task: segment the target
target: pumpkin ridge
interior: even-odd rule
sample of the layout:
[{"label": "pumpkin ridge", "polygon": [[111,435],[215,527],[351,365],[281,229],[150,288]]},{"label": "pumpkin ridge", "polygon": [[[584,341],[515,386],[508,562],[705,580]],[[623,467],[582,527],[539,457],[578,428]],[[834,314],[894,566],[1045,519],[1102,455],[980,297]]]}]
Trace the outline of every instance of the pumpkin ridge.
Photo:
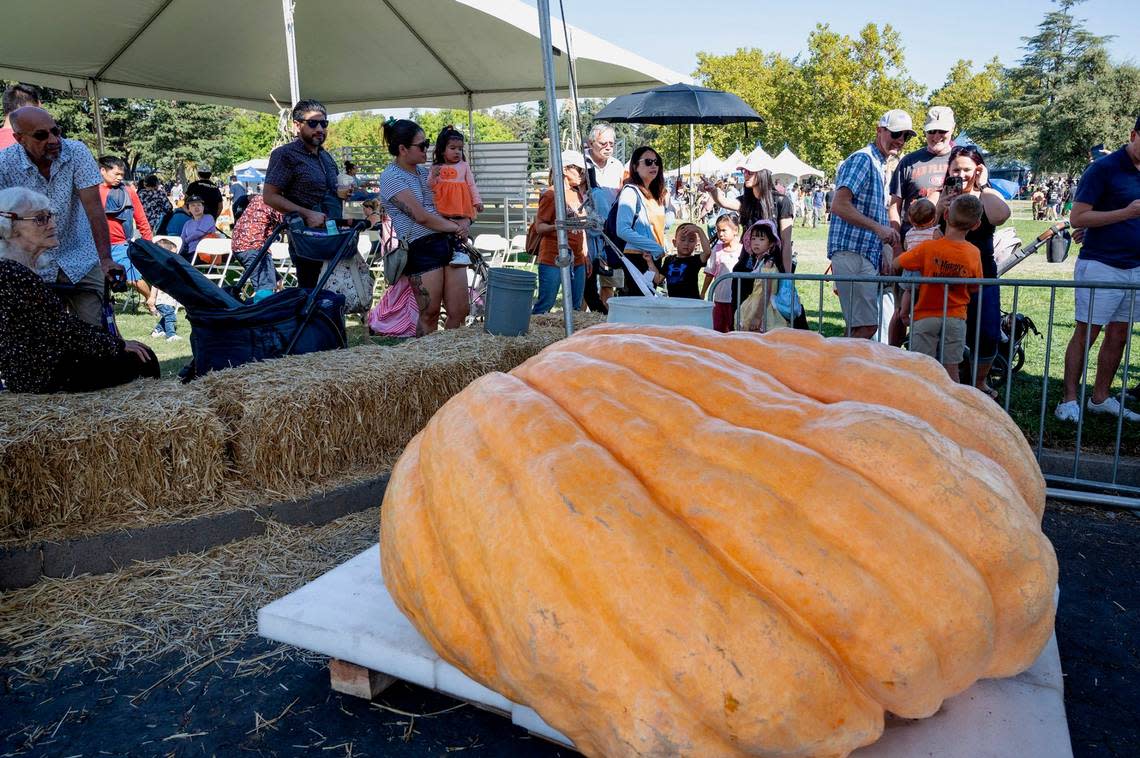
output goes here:
[{"label": "pumpkin ridge", "polygon": [[[963,542],[972,535],[937,521],[939,512],[912,498],[912,486],[886,486],[884,475],[890,471],[880,470],[860,459],[842,459],[835,456],[846,448],[822,446],[816,435],[843,437],[828,425],[847,424],[847,415],[834,415],[846,405],[907,428],[931,428],[926,419],[885,406],[848,401],[826,404],[792,393],[797,401],[821,405],[823,416],[807,422],[806,428],[794,431],[795,438],[803,445],[844,467],[856,466],[852,474],[861,475],[936,535],[969,566],[970,574],[978,576],[987,591],[994,645],[990,667],[979,669],[973,679],[997,672],[1016,673],[1032,663],[1045,640],[1033,632],[1034,626],[1045,631],[1050,625],[1051,612],[1041,613],[1037,603],[1019,602],[1017,591],[1024,583],[1026,570],[1041,574],[1042,581],[1035,581],[1028,587],[1041,602],[1051,603],[1056,572],[1025,555],[1012,565],[1003,551],[996,552],[978,541]],[[644,364],[634,353],[634,346],[646,340],[632,334],[622,340],[620,347],[600,336],[581,346],[581,352],[590,352],[644,376]],[[742,369],[750,375],[769,376],[762,369],[746,365],[728,356],[702,354],[701,369],[712,378],[708,385],[726,394]],[[987,532],[992,529],[998,538],[1010,533],[1033,537],[1032,543],[1040,550],[1045,539],[1037,530],[1025,530],[1030,525],[995,504],[979,519]],[[724,417],[714,409],[721,407],[738,409],[736,415],[749,415],[748,387],[740,378],[742,398],[723,398],[714,403],[708,392],[697,393],[692,400],[712,414]],[[946,438],[945,443],[962,454],[978,458],[1001,471],[1002,464]],[[963,474],[984,490],[986,482],[966,467]],[[965,670],[959,670],[961,681],[952,689],[959,690],[969,686]],[[670,373],[659,370],[648,380],[659,384]],[[766,428],[733,417],[729,423],[762,429]],[[673,353],[679,363],[698,360],[683,353]],[[919,435],[919,444],[931,444],[933,440]],[[1021,499],[1015,487],[1005,494]],[[1032,519],[1032,510],[1022,506],[1022,513]],[[1001,603],[993,588],[1000,588]],[[695,350],[712,353],[706,347]],[[676,393],[675,383],[668,386]],[[767,409],[763,416],[775,412]]]},{"label": "pumpkin ridge", "polygon": [[[856,677],[855,682],[864,692],[881,702],[885,699],[899,710],[900,699],[904,690],[892,693],[877,685],[874,695],[868,688],[870,681],[882,681],[858,662],[852,653],[860,652],[860,648],[845,653],[836,647],[836,640],[820,632],[818,622],[812,622],[796,611],[785,598],[785,590],[778,590],[763,580],[741,563],[739,556],[729,555],[711,539],[713,535],[702,532],[694,525],[682,506],[667,507],[660,498],[668,497],[668,493],[661,493],[657,486],[646,483],[666,512],[672,511],[694,531],[697,538],[706,544],[707,548],[725,565],[725,569],[742,574],[745,581],[763,589],[766,594],[774,599],[791,617],[811,631],[828,651],[846,665],[860,669],[869,680],[867,683]],[[889,581],[886,567],[859,561],[856,556],[844,556],[863,570],[864,578],[897,604],[900,613],[905,610],[922,615],[926,612],[916,599],[909,599],[905,593],[900,593],[895,583]],[[945,655],[950,655],[952,651],[948,649],[942,653],[938,651],[946,645],[933,644],[929,635],[937,626],[931,621],[927,626],[916,627],[919,638],[924,640],[933,663],[938,671],[943,670],[942,660]],[[706,416],[712,421],[717,421],[727,430],[742,430],[739,426],[714,414],[710,414],[695,401],[657,384],[651,379],[644,379],[653,387],[663,393],[673,395],[692,405],[695,411]],[[829,530],[809,518],[804,527],[822,545],[833,545],[836,538],[834,529]],[[784,504],[790,516],[803,511],[766,481],[760,480],[757,485],[774,499]],[[770,439],[774,444],[798,448],[808,455],[817,455],[810,448],[785,440],[765,429],[749,430]],[[947,560],[955,561],[961,568],[976,576],[976,569],[966,561],[949,545],[942,543]],[[583,390],[600,392],[603,385],[584,387],[575,387],[572,394],[566,379],[560,376],[558,386],[565,388],[567,397],[581,398]],[[616,386],[630,386],[630,382],[620,379],[607,377],[601,380],[612,393]],[[548,365],[532,367],[544,381],[550,376],[559,373]],[[880,489],[872,483],[864,483],[867,489],[880,495],[880,500],[887,500]],[[635,362],[635,355],[628,344],[623,357]],[[916,526],[920,525],[919,521],[905,513],[904,509],[895,506],[902,516],[909,517]],[[985,601],[990,604],[987,587],[976,577],[981,591],[986,592]],[[748,473],[726,469],[731,476],[746,477]],[[972,671],[980,675],[985,660],[977,663]],[[653,481],[658,478],[650,474],[638,476],[643,481]],[[595,418],[600,414],[583,412],[582,416],[587,419]],[[923,706],[931,712],[937,707],[937,702]],[[689,454],[700,457],[701,453],[699,449],[690,450]],[[905,711],[906,715],[920,715],[920,711]],[[577,363],[582,356],[576,354],[572,359]],[[689,423],[688,428],[696,430],[696,423]],[[946,686],[940,682],[935,689],[941,690]],[[617,371],[630,370],[618,367]],[[610,415],[602,412],[601,416],[606,417]],[[571,415],[579,415],[570,409]],[[552,385],[555,379],[549,378]],[[647,391],[642,389],[640,395]]]},{"label": "pumpkin ridge", "polygon": [[[1040,520],[1044,510],[1044,481],[1034,456],[1021,431],[997,405],[973,389],[952,383],[942,367],[924,356],[859,340],[827,338],[800,330],[776,330],[761,336],[745,333],[716,334],[690,327],[650,327],[601,324],[584,331],[583,336],[650,336],[727,355],[746,365],[770,374],[794,392],[826,404],[845,399],[832,385],[840,367],[854,362],[860,372],[881,375],[906,389],[889,396],[879,382],[861,386],[863,402],[905,412],[924,419],[942,434],[995,460],[1015,452],[1017,457],[1003,466],[1022,491],[1024,499]],[[987,434],[968,435],[958,422],[966,411],[1002,434],[1007,444],[1002,445]],[[937,404],[957,406],[937,412],[926,403],[915,403],[913,408],[899,407],[909,402],[916,389]],[[939,394],[931,395],[922,382],[932,383]],[[771,366],[760,365],[763,357],[771,357]]]}]

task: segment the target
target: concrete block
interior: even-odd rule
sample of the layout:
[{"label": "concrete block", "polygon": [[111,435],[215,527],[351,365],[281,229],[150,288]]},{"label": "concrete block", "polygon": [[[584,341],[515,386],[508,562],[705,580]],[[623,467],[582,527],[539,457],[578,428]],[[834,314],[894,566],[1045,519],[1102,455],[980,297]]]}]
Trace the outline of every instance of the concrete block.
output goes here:
[{"label": "concrete block", "polygon": [[265,517],[274,519],[289,524],[322,524],[340,517],[381,505],[388,481],[388,474],[373,479],[349,485],[326,493],[303,499],[268,504],[259,508],[259,512]]}]

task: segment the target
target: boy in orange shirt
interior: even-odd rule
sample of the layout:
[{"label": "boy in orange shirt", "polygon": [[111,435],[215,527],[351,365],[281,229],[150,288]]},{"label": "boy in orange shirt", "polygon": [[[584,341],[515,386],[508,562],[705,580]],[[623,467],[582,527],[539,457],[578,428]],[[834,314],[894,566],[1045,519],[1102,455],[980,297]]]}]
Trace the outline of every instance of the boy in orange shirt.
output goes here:
[{"label": "boy in orange shirt", "polygon": [[[971,292],[978,290],[976,285],[921,284],[914,308],[914,322],[911,329],[910,349],[933,357],[941,362],[952,379],[958,381],[959,365],[964,356],[967,310]],[[918,271],[924,277],[957,278],[983,278],[978,247],[965,241],[966,234],[979,226],[983,210],[980,200],[972,195],[961,195],[954,200],[949,210],[944,238],[921,243],[894,259],[895,272],[903,269]]]}]

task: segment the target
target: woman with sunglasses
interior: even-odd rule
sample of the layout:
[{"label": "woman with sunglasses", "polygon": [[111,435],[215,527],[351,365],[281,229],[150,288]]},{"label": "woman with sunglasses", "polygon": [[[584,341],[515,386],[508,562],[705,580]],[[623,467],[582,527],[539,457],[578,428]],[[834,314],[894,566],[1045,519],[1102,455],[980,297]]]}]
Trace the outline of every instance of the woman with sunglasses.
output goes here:
[{"label": "woman with sunglasses", "polygon": [[154,353],[142,343],[122,340],[103,328],[86,323],[67,311],[59,298],[36,274],[36,262],[42,253],[59,245],[55,222],[46,196],[24,188],[0,189],[0,378],[8,391],[44,393],[62,391],[87,391],[123,384],[142,376],[159,377],[159,365]]},{"label": "woman with sunglasses", "polygon": [[[988,170],[980,151],[974,145],[960,145],[951,149],[946,175],[936,201],[937,215],[945,231],[946,217],[950,203],[960,194],[972,194],[982,200],[983,212],[980,226],[966,235],[966,241],[976,246],[980,253],[984,279],[997,279],[997,269],[994,253],[994,229],[1009,220],[1011,211],[1003,197],[988,185]],[[1000,287],[996,285],[985,285],[972,295],[968,310],[966,345],[972,351],[977,340],[977,371],[973,383],[980,390],[995,398],[997,394],[988,384],[986,380],[1000,343]],[[964,363],[965,371],[969,372],[968,364]]]},{"label": "woman with sunglasses", "polygon": [[[616,232],[626,243],[624,254],[627,261],[643,274],[648,270],[648,262],[644,259],[646,254],[658,260],[664,256],[666,188],[661,157],[650,146],[640,146],[633,151],[629,166],[629,176],[619,194],[617,201],[619,206],[616,221]],[[644,294],[633,277],[627,275],[624,294],[634,296]]]},{"label": "woman with sunglasses", "polygon": [[469,309],[467,268],[450,266],[455,248],[455,238],[466,239],[470,223],[468,219],[449,220],[436,213],[432,192],[428,186],[429,170],[424,164],[428,161],[431,145],[422,129],[414,121],[402,119],[385,122],[384,137],[389,153],[396,159],[382,172],[380,196],[400,240],[408,246],[407,261],[402,274],[408,277],[420,311],[416,336],[432,333],[438,328],[441,306],[446,308],[446,329],[463,327]]}]

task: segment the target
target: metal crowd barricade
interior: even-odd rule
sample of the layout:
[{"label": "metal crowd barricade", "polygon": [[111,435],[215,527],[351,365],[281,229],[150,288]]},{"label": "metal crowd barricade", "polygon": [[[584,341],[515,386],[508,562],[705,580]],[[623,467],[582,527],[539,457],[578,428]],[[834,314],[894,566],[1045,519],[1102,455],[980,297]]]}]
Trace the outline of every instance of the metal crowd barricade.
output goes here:
[{"label": "metal crowd barricade", "polygon": [[[809,328],[822,334],[825,330],[825,313],[844,322],[843,333],[824,336],[850,335],[835,295],[832,312],[825,309],[828,285],[873,283],[876,287],[879,330],[873,338],[886,343],[888,318],[884,295],[895,291],[899,283],[915,284],[915,296],[911,298],[910,323],[914,323],[914,308],[919,285],[943,287],[942,321],[946,320],[950,285],[978,285],[978,312],[982,312],[985,286],[997,286],[1004,295],[1012,291],[1009,310],[1002,313],[1002,328],[1008,318],[1010,329],[1009,339],[999,339],[999,357],[1005,358],[1005,376],[999,391],[998,401],[1009,414],[1016,371],[1014,359],[1021,340],[1016,338],[1018,308],[1024,291],[1048,291],[1048,316],[1044,330],[1044,362],[1041,368],[1040,395],[1035,432],[1021,424],[1022,431],[1030,440],[1045,477],[1049,497],[1140,510],[1140,459],[1122,455],[1125,413],[1117,414],[1111,456],[1083,451],[1088,416],[1087,401],[1091,396],[1088,376],[1090,368],[1095,372],[1096,361],[1089,367],[1092,329],[1086,330],[1082,351],[1085,369],[1078,378],[1077,399],[1080,412],[1071,449],[1045,449],[1044,444],[1047,413],[1053,412],[1049,405],[1050,370],[1055,349],[1063,366],[1068,343],[1062,345],[1053,339],[1058,315],[1067,320],[1074,312],[1058,312],[1057,291],[1073,291],[1074,304],[1077,289],[1089,289],[1089,301],[1082,320],[1089,324],[1099,291],[1112,290],[1133,292],[1128,304],[1129,325],[1121,362],[1113,381],[1119,376],[1120,390],[1110,394],[1125,409],[1130,375],[1131,346],[1137,313],[1136,298],[1140,285],[1114,282],[1001,278],[997,279],[974,279],[886,276],[851,276],[830,274],[784,274],[775,272],[723,274],[717,277],[707,291],[710,300],[720,282],[730,281],[735,290],[737,304],[741,303],[741,282],[753,279],[755,287],[771,280],[773,292],[779,280],[790,279],[797,284],[797,302],[803,307]],[[970,357],[970,377],[977,377],[981,331],[979,327],[966,347]],[[814,315],[808,311],[802,290],[806,284],[816,291]],[[944,327],[939,341],[939,357],[943,352],[945,335]],[[740,329],[738,308],[735,328]],[[1140,429],[1140,421],[1128,422]]]}]

